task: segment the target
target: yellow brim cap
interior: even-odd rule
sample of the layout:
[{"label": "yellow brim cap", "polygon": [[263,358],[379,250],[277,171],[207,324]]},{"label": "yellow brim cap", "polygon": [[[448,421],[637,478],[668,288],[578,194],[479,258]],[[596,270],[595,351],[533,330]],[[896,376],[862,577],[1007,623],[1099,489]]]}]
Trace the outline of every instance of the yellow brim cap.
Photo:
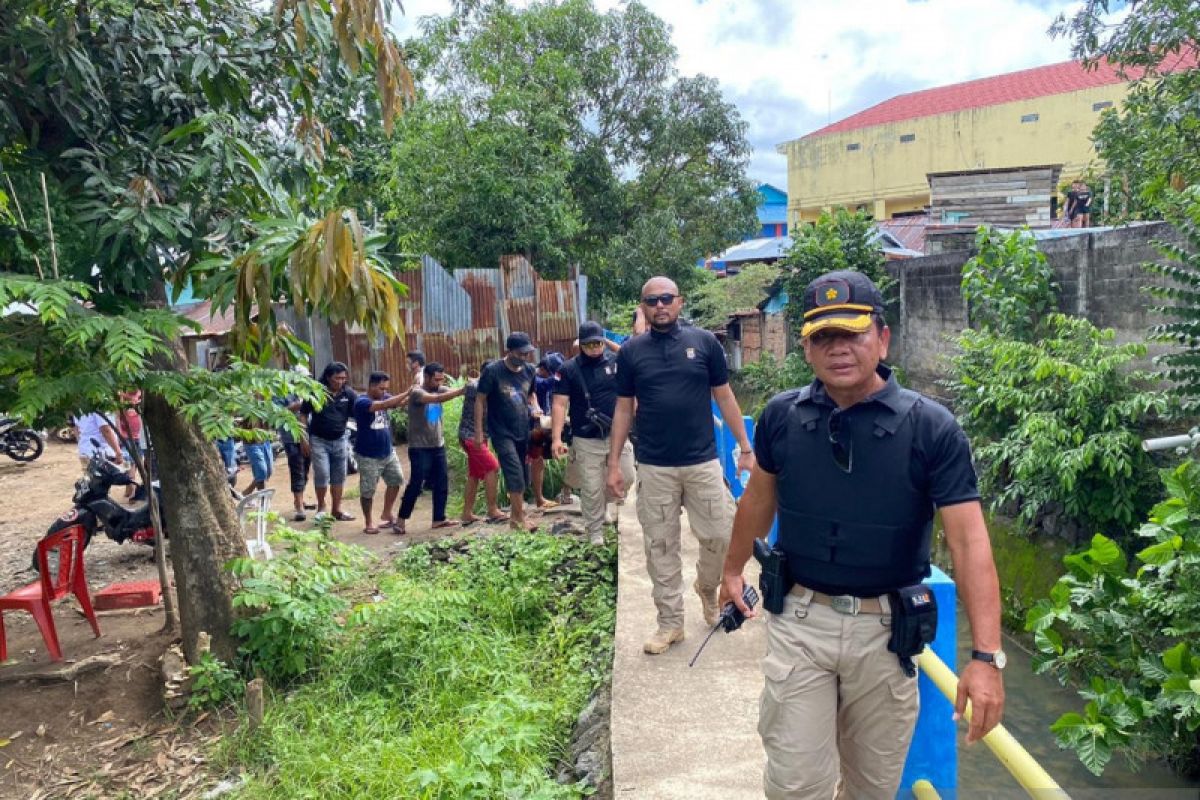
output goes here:
[{"label": "yellow brim cap", "polygon": [[801,329],[800,336],[805,338],[821,330],[832,328],[848,331],[852,333],[863,333],[870,329],[873,323],[872,315],[868,313],[850,313],[831,313],[820,316],[805,322]]}]

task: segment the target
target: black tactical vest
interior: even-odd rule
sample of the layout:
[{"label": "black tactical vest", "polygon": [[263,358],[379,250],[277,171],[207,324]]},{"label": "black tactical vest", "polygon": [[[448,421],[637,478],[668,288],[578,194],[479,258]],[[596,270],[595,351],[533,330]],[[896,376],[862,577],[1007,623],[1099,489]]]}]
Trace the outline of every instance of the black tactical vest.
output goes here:
[{"label": "black tactical vest", "polygon": [[[802,585],[825,593],[873,596],[919,582],[930,574],[929,563],[934,506],[930,498],[927,471],[915,460],[913,445],[915,422],[923,398],[917,393],[901,387],[897,411],[878,401],[856,405],[842,411],[811,401],[811,386],[803,389],[788,411],[786,456],[777,475],[779,546],[786,552],[792,577]],[[847,473],[834,457],[829,425],[831,413],[838,413],[837,438],[849,449],[851,471]]]}]

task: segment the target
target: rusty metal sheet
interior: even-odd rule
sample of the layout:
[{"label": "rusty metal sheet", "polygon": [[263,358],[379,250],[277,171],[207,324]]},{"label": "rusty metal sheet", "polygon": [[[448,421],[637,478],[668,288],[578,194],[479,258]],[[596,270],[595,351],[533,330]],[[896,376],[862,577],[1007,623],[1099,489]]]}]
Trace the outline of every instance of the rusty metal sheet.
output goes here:
[{"label": "rusty metal sheet", "polygon": [[407,296],[400,298],[399,306],[403,309],[420,309],[424,301],[424,285],[423,268],[400,271],[396,273],[397,280],[408,288]]},{"label": "rusty metal sheet", "polygon": [[491,327],[455,332],[452,336],[459,359],[459,364],[455,374],[463,374],[463,369],[477,369],[482,362],[498,358],[501,354],[502,343],[499,329]]},{"label": "rusty metal sheet", "polygon": [[506,300],[534,297],[536,293],[535,286],[537,276],[528,260],[523,255],[506,255],[500,257],[500,270],[503,276],[504,296]]},{"label": "rusty metal sheet", "polygon": [[532,297],[508,299],[504,304],[508,326],[507,334],[516,331],[522,331],[535,338],[537,334],[536,298]]},{"label": "rusty metal sheet", "polygon": [[492,328],[500,325],[499,305],[500,301],[500,271],[493,269],[456,269],[453,274],[455,279],[469,296],[471,307],[471,328]]},{"label": "rusty metal sheet", "polygon": [[576,337],[579,321],[576,308],[575,286],[569,281],[544,281],[540,280],[536,282],[538,304],[537,311],[538,326],[537,337],[539,342],[566,340],[570,342]]},{"label": "rusty metal sheet", "polygon": [[427,363],[440,363],[450,374],[455,374],[459,359],[449,334],[439,332],[435,333],[428,332],[423,335],[423,351]]},{"label": "rusty metal sheet", "polygon": [[407,362],[407,356],[406,339],[397,338],[385,342],[375,353],[375,360],[378,370],[385,372],[391,377],[393,392],[398,392],[408,385],[410,378]]},{"label": "rusty metal sheet", "polygon": [[446,333],[459,330],[466,330],[472,328],[472,298],[466,291],[442,265],[428,255],[422,257],[422,329],[427,332],[435,332]]}]

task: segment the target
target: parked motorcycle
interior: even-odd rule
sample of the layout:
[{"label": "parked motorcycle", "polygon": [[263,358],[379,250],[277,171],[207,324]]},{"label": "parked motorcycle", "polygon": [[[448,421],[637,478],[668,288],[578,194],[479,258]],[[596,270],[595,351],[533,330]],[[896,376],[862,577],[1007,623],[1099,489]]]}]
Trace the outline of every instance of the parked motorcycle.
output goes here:
[{"label": "parked motorcycle", "polygon": [[[46,536],[73,525],[82,525],[85,531],[85,548],[98,530],[119,544],[129,541],[153,547],[155,538],[148,502],[128,509],[109,497],[109,491],[114,486],[122,486],[134,483],[124,469],[107,460],[101,452],[96,452],[89,461],[85,476],[76,481],[72,508],[53,522],[47,532]],[[154,489],[161,505],[160,488],[155,481]],[[36,553],[33,566],[36,571]],[[167,536],[164,519],[164,536]]]},{"label": "parked motorcycle", "polygon": [[22,427],[16,419],[4,417],[0,419],[0,449],[8,456],[17,462],[29,462],[38,458],[44,450],[44,444],[41,438],[35,431]]}]

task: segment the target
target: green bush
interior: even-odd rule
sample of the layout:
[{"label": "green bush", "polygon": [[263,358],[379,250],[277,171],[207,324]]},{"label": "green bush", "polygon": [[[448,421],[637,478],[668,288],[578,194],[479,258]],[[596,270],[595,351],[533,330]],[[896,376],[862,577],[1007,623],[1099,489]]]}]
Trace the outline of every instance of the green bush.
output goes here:
[{"label": "green bush", "polygon": [[777,361],[771,353],[765,351],[758,361],[745,364],[736,376],[739,386],[738,399],[743,405],[743,412],[755,417],[760,413],[768,400],[779,392],[808,385],[813,380],[813,372],[802,351],[795,351],[787,354],[782,362]]},{"label": "green bush", "polygon": [[244,641],[239,651],[247,660],[250,671],[259,672],[272,683],[281,684],[300,678],[316,668],[330,651],[335,637],[341,629],[338,619],[350,606],[335,590],[363,577],[369,557],[364,549],[331,539],[328,532],[333,521],[329,520],[315,530],[300,532],[278,524],[272,536],[275,557],[266,561],[244,558],[234,559],[228,567],[240,578],[242,587],[234,597],[234,607],[248,612],[234,623],[234,633]]},{"label": "green bush", "polygon": [[615,554],[611,548],[595,549],[573,538],[535,534],[515,534],[470,542],[412,547],[397,559],[395,573],[380,578],[381,602],[362,605],[349,616],[353,630],[326,662],[318,679],[291,692],[286,703],[272,703],[261,727],[234,741],[236,757],[255,774],[240,796],[247,798],[335,797],[344,798],[579,798],[585,788],[555,783],[553,772],[566,751],[576,717],[610,670],[615,608]]},{"label": "green bush", "polygon": [[968,305],[968,314],[972,326],[1008,338],[1024,341],[1035,341],[1049,313],[1056,309],[1056,284],[1045,256],[1037,247],[1027,227],[1004,235],[981,225],[976,232],[976,254],[963,265],[961,292]]},{"label": "green bush", "polygon": [[238,672],[209,652],[204,652],[197,663],[188,667],[188,673],[191,680],[190,692],[188,698],[188,708],[193,711],[222,705],[240,698],[244,690],[244,684]]},{"label": "green bush", "polygon": [[1162,475],[1169,496],[1152,510],[1137,535],[1146,545],[1135,556],[1140,565],[1132,569],[1117,542],[1098,534],[1087,550],[1063,559],[1068,571],[1027,617],[1026,628],[1034,633],[1038,653],[1034,662],[1037,672],[1053,672],[1061,681],[1077,680],[1087,687],[1078,692],[1087,702],[1082,713],[1065,713],[1052,727],[1061,745],[1075,749],[1083,763],[1099,776],[1115,750],[1122,750],[1133,763],[1164,756],[1185,774],[1200,772],[1200,653],[1193,646],[1200,638],[1200,465],[1192,460]]},{"label": "green bush", "polygon": [[1167,218],[1183,236],[1184,242],[1180,244],[1158,241],[1152,243],[1161,254],[1170,260],[1166,263],[1145,262],[1143,269],[1168,279],[1166,285],[1149,285],[1145,291],[1164,304],[1153,309],[1170,320],[1153,328],[1151,332],[1153,340],[1172,345],[1171,351],[1156,357],[1156,363],[1161,367],[1161,377],[1170,383],[1172,392],[1179,400],[1184,413],[1194,414],[1200,411],[1200,186],[1193,186],[1171,203]]},{"label": "green bush", "polygon": [[1144,374],[1128,370],[1129,362],[1147,351],[1142,344],[1114,345],[1112,330],[1099,330],[1086,320],[1054,313],[1046,318],[1039,341],[1021,342],[989,331],[965,330],[958,339],[959,354],[952,359],[952,378],[946,383],[954,395],[961,423],[971,440],[979,464],[982,494],[992,499],[992,507],[1032,525],[1050,514],[1062,515],[1085,526],[1117,535],[1141,518],[1154,500],[1156,489],[1153,464],[1140,445],[1140,432],[1167,408],[1164,395],[1144,388]]}]

